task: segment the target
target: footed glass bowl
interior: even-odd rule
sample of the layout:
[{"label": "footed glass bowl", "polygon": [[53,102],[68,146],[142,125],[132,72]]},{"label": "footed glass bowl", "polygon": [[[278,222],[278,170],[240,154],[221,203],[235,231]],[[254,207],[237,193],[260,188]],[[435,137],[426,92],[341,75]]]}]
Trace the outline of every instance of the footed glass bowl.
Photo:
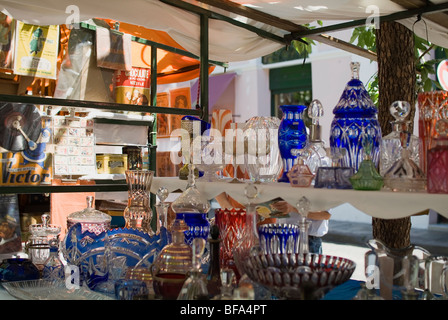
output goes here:
[{"label": "footed glass bowl", "polygon": [[351,260],[341,257],[311,253],[300,254],[296,253],[273,254],[257,253],[253,253],[248,259],[244,261],[246,273],[251,280],[265,287],[280,299],[319,299],[331,289],[349,280],[356,267],[356,263]]}]

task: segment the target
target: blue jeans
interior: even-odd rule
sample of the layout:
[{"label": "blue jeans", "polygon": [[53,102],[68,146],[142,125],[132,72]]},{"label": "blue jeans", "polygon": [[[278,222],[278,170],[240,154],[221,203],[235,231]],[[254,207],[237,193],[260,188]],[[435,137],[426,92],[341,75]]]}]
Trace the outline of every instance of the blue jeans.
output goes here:
[{"label": "blue jeans", "polygon": [[321,237],[309,236],[309,252],[311,253],[315,253],[322,254],[322,241]]}]

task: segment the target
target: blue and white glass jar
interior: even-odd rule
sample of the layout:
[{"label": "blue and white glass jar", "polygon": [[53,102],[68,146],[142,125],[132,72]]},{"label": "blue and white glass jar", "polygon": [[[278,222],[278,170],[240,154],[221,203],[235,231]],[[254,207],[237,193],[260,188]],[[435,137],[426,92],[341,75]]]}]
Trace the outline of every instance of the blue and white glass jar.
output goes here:
[{"label": "blue and white glass jar", "polygon": [[368,139],[373,142],[370,157],[374,164],[378,168],[380,156],[380,149],[382,137],[380,125],[377,116],[378,111],[362,82],[359,79],[359,63],[351,62],[352,78],[347,84],[338,103],[333,111],[334,115],[330,131],[330,148],[344,148],[347,150],[343,160],[344,166],[353,168],[357,172],[364,157],[364,141]]},{"label": "blue and white glass jar", "polygon": [[278,141],[280,152],[283,162],[283,172],[282,176],[277,182],[289,182],[289,179],[287,175],[288,171],[292,168],[296,161],[297,155],[292,153],[292,150],[302,149],[306,146],[307,138],[306,128],[303,119],[303,112],[308,108],[304,105],[281,105],[280,108],[283,112],[283,116],[278,129]]}]

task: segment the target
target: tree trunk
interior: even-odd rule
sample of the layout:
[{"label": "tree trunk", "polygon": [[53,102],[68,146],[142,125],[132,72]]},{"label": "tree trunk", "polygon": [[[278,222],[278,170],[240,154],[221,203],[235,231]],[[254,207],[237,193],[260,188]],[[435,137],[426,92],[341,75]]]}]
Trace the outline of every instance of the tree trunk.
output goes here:
[{"label": "tree trunk", "polygon": [[[382,131],[383,137],[390,133],[392,128],[390,123],[393,119],[389,111],[389,107],[392,102],[399,100],[408,101],[412,107],[409,119],[412,120],[415,114],[415,82],[416,76],[414,50],[414,37],[412,31],[397,22],[382,22],[376,34],[378,62],[379,100],[379,109],[378,116]],[[373,237],[384,242],[388,246],[394,248],[401,248],[410,245],[410,234],[411,224],[410,217],[398,219],[386,219],[372,218]]]}]

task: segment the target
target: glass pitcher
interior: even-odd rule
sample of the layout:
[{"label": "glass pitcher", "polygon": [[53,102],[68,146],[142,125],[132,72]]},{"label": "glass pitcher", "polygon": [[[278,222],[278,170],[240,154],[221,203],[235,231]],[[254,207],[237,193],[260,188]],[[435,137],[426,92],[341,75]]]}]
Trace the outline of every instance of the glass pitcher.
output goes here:
[{"label": "glass pitcher", "polygon": [[371,271],[366,273],[367,277],[366,286],[370,289],[379,289],[380,296],[386,300],[399,299],[417,299],[418,291],[425,290],[425,264],[426,260],[430,255],[429,251],[421,247],[413,245],[403,248],[392,248],[388,247],[381,241],[377,239],[370,239],[367,244],[371,250],[366,253],[366,269]]}]

